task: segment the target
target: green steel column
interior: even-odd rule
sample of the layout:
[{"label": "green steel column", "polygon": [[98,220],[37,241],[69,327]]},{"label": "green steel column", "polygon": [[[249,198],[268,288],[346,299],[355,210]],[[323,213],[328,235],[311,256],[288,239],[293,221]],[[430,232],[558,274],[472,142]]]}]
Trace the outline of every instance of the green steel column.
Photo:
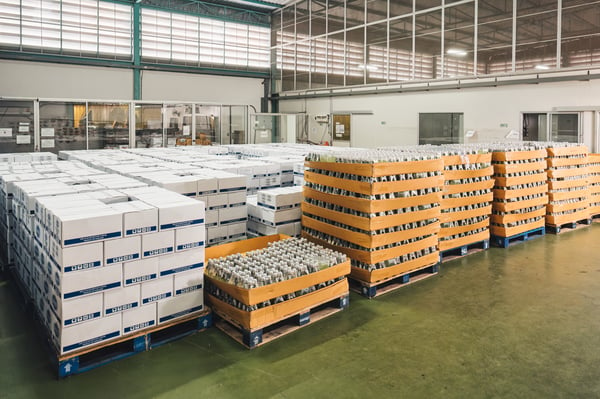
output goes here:
[{"label": "green steel column", "polygon": [[141,49],[140,42],[141,44],[140,29],[140,18],[141,4],[136,2],[133,6],[133,100],[141,100],[141,72],[140,68],[141,62]]}]

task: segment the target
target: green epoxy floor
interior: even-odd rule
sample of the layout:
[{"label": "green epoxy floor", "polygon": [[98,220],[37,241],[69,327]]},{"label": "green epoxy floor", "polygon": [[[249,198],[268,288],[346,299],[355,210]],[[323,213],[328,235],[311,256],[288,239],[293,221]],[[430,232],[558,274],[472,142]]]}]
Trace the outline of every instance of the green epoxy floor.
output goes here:
[{"label": "green epoxy floor", "polygon": [[373,300],[368,300],[353,294],[349,309],[250,352],[217,330],[213,329],[80,375],[57,381],[29,318],[15,307],[16,298],[9,282],[0,283],[0,398],[299,398],[321,397],[350,398],[600,398],[600,223],[593,226],[559,235],[550,235],[505,249],[496,248],[444,264],[439,275]]}]

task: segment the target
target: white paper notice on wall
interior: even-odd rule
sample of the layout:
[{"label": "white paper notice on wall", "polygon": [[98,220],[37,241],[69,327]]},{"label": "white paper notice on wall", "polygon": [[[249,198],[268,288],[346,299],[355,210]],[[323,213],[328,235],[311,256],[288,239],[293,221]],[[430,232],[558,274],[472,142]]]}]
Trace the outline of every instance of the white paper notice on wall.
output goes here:
[{"label": "white paper notice on wall", "polygon": [[16,138],[16,144],[31,144],[31,136],[27,135],[17,135]]},{"label": "white paper notice on wall", "polygon": [[12,128],[0,128],[0,137],[12,137]]},{"label": "white paper notice on wall", "polygon": [[260,134],[260,138],[262,138],[267,139],[269,134],[269,131],[267,130],[259,130]]},{"label": "white paper notice on wall", "polygon": [[520,133],[517,131],[513,129],[514,130],[510,130],[505,136],[505,138],[510,139],[519,139],[520,137]]},{"label": "white paper notice on wall", "polygon": [[183,125],[183,135],[188,136],[190,135],[190,127],[189,125],[185,125],[184,127]]},{"label": "white paper notice on wall", "polygon": [[54,148],[55,146],[55,140],[53,139],[42,139],[41,142],[41,148]]},{"label": "white paper notice on wall", "polygon": [[21,133],[25,132],[29,132],[29,123],[25,123],[21,122],[19,125],[18,131]]},{"label": "white paper notice on wall", "polygon": [[53,137],[55,136],[55,132],[54,128],[41,128],[41,136],[44,137]]}]

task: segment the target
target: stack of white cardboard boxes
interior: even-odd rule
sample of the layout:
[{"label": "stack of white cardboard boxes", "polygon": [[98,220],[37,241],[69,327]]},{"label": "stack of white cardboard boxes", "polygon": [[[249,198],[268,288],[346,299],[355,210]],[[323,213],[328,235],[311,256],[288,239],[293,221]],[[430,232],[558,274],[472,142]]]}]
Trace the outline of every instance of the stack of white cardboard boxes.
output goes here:
[{"label": "stack of white cardboard boxes", "polygon": [[0,154],[0,162],[7,166],[8,164],[15,163],[43,162],[54,161],[58,160],[56,154],[48,152],[31,152],[27,153],[8,153]]},{"label": "stack of white cardboard boxes", "polygon": [[253,194],[260,189],[272,188],[281,186],[281,173],[279,165],[259,160],[246,160],[224,159],[223,158],[195,163],[194,165],[226,172],[247,176],[247,189],[249,194]]},{"label": "stack of white cardboard boxes", "polygon": [[301,221],[302,212],[300,206],[303,199],[302,187],[296,186],[292,187],[284,187],[266,190],[259,190],[256,196],[248,197],[248,231],[250,235],[257,236],[262,236],[276,234],[284,234],[292,236],[299,236],[301,233]]},{"label": "stack of white cardboard boxes", "polygon": [[[189,156],[194,152],[171,149],[150,149],[152,150],[110,151],[77,151],[61,152],[61,157],[80,160],[91,166],[110,172],[132,177],[150,185],[161,187],[180,194],[203,201],[206,205],[206,228],[207,244],[212,245],[246,238],[247,208],[246,204],[247,188],[247,177],[243,175],[215,170],[193,164],[179,163],[180,160],[188,162],[197,158]],[[206,157],[216,157],[215,155],[197,154]],[[148,157],[139,155],[147,153]],[[172,162],[164,160],[171,158]]]},{"label": "stack of white cardboard boxes", "polygon": [[[204,203],[157,187],[141,187],[139,182],[132,180],[134,188],[113,189],[110,185],[125,186],[124,176],[98,175],[105,183],[71,184],[46,178],[11,183],[14,229],[15,271],[30,296],[59,353],[63,354],[164,323],[203,309],[203,280],[205,236],[205,218]],[[99,186],[102,190],[93,191]]]}]

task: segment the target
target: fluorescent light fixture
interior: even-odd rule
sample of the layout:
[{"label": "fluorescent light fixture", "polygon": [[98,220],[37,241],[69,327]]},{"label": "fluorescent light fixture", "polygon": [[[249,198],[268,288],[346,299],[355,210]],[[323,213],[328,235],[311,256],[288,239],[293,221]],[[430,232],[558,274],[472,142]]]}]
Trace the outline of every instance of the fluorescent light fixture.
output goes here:
[{"label": "fluorescent light fixture", "polygon": [[540,70],[548,70],[551,68],[547,65],[539,64],[535,66],[535,69]]},{"label": "fluorescent light fixture", "polygon": [[467,51],[463,50],[464,49],[451,48],[447,50],[447,54],[451,55],[460,56],[465,56],[467,55]]}]

